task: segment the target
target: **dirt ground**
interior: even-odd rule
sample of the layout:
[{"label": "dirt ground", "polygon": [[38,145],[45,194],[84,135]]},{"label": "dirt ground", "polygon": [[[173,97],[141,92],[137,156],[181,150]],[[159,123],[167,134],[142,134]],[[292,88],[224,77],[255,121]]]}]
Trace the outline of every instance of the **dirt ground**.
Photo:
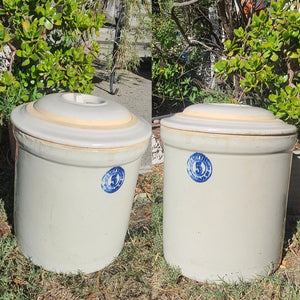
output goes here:
[{"label": "dirt ground", "polygon": [[[110,266],[98,272],[86,275],[65,276],[51,273],[30,264],[29,260],[24,258],[17,247],[13,230],[13,215],[12,211],[14,168],[7,145],[0,144],[0,200],[5,199],[5,206],[1,206],[0,233],[0,274],[2,282],[0,288],[0,299],[30,299],[47,300],[51,299],[64,300],[79,299],[108,300],[123,299],[191,300],[204,299],[237,300],[300,299],[300,215],[287,215],[282,261],[280,266],[274,274],[251,283],[241,283],[234,285],[225,284],[217,285],[193,281],[181,275],[178,271],[171,268],[167,265],[163,257],[162,244],[162,216],[164,164],[153,165],[152,172],[147,174],[139,175],[136,187],[129,227],[127,234],[123,251]],[[158,140],[160,140],[159,126],[154,126],[153,133]],[[8,246],[12,240],[13,244]]]}]

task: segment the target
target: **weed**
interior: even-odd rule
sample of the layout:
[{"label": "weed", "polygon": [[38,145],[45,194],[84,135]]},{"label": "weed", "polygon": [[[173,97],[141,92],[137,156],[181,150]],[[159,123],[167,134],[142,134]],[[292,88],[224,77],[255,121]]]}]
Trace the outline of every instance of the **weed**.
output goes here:
[{"label": "weed", "polygon": [[[150,299],[151,287],[152,263],[151,210],[150,191],[138,190],[142,184],[147,184],[147,175],[139,177],[137,192],[132,211],[128,232],[123,249],[119,256],[107,267],[97,272],[89,274],[77,274],[73,275],[67,274],[57,274],[43,270],[42,268],[33,265],[30,260],[24,257],[18,247],[16,238],[14,234],[6,235],[5,233],[0,240],[0,300],[21,299],[35,299],[39,300],[64,299],[68,300],[75,299]],[[8,213],[12,215],[13,209],[13,182],[14,178],[13,173],[6,168],[0,167],[0,215],[1,219],[6,221]],[[12,218],[10,223],[12,226]]]},{"label": "weed", "polygon": [[[292,228],[293,234],[288,234],[289,239],[286,243],[286,248],[282,265],[274,274],[248,282],[241,281],[231,284],[224,282],[210,284],[206,282],[198,282],[182,276],[179,270],[168,265],[163,256],[163,230],[162,226],[163,216],[162,190],[163,180],[163,166],[155,169],[153,174],[139,177],[128,232],[123,249],[118,257],[108,266],[100,271],[89,274],[79,274],[71,275],[48,272],[32,264],[29,259],[25,258],[20,251],[14,234],[4,234],[0,240],[0,300],[29,299],[45,300],[106,299],[122,299],[203,300],[267,300],[271,299],[286,300],[293,300],[300,299],[300,222]],[[0,176],[0,191],[2,196],[6,193],[11,193],[10,187],[13,183],[13,176]],[[7,205],[0,199],[0,216],[6,221]]]},{"label": "weed", "polygon": [[153,265],[152,288],[152,299],[167,299],[216,300],[267,300],[271,299],[286,300],[300,299],[300,280],[299,276],[300,266],[299,260],[300,250],[300,220],[297,224],[297,228],[291,228],[294,226],[287,226],[288,230],[297,231],[293,234],[287,233],[286,236],[291,237],[291,241],[286,241],[286,245],[291,245],[286,250],[284,260],[285,262],[280,269],[273,274],[250,282],[241,281],[234,283],[227,283],[222,280],[218,283],[197,282],[180,275],[180,270],[170,267],[166,262],[163,256],[162,229],[163,209],[162,198],[163,171],[161,167],[153,177],[152,197],[153,201],[152,208],[152,219],[153,249]]}]

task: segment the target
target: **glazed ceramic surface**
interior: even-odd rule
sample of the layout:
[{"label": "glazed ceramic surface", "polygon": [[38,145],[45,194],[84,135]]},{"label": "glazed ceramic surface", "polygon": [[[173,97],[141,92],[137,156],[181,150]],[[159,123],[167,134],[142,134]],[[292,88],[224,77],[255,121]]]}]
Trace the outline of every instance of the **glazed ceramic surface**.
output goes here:
[{"label": "glazed ceramic surface", "polygon": [[36,102],[20,106],[13,111],[11,119],[15,127],[15,135],[17,143],[15,190],[15,228],[19,246],[25,256],[31,258],[34,263],[54,272],[73,273],[81,272],[88,273],[99,270],[111,263],[122,249],[128,225],[141,156],[146,149],[151,132],[150,125],[134,116],[119,104],[93,96],[67,93],[69,94],[54,94],[47,96]]},{"label": "glazed ceramic surface", "polygon": [[291,159],[291,151],[296,141],[296,128],[276,119],[266,110],[242,105],[214,104],[192,105],[182,113],[161,121],[161,136],[164,143],[165,155],[163,234],[164,255],[168,263],[181,269],[183,275],[199,281],[217,282],[221,280],[229,281],[250,280],[275,270],[280,264],[284,234],[285,218]]}]

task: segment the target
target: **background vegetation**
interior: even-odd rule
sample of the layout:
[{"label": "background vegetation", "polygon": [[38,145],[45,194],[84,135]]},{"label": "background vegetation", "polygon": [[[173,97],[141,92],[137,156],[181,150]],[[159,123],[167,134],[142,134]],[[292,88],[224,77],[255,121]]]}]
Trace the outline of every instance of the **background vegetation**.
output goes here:
[{"label": "background vegetation", "polygon": [[[48,272],[39,267],[33,265],[28,259],[23,256],[18,247],[12,224],[13,173],[11,168],[6,169],[0,160],[0,296],[1,300],[33,299],[42,300],[73,300],[78,299],[91,300],[109,299],[113,300],[122,299],[185,300],[191,299],[200,300],[296,300],[300,299],[300,265],[299,261],[300,249],[300,223],[288,218],[287,223],[282,264],[275,274],[257,279],[252,282],[238,282],[234,284],[229,284],[222,282],[215,284],[194,281],[182,276],[178,270],[170,267],[164,259],[163,254],[162,236],[163,186],[163,165],[155,166],[152,174],[139,176],[129,227],[124,248],[119,257],[111,264],[102,270],[89,274],[65,275]],[[0,151],[4,150],[0,146]]]},{"label": "background vegetation", "polygon": [[262,106],[269,109],[278,117],[285,121],[300,127],[300,11],[298,10],[296,1],[289,2],[282,0],[272,1],[270,6],[266,10],[262,10],[259,15],[254,15],[250,24],[244,29],[241,27],[234,31],[235,35],[233,39],[225,42],[225,57],[215,64],[215,70],[219,76],[222,75],[227,80],[234,78],[238,83],[235,90],[238,102],[244,102],[248,98],[252,104]]},{"label": "background vegetation", "polygon": [[298,1],[281,0],[268,2],[263,0],[251,1],[222,1],[196,0],[175,2],[170,0],[166,2],[157,0],[154,4],[153,23],[153,64],[152,68],[153,84],[154,104],[158,110],[171,110],[172,104],[180,102],[184,104],[207,101],[242,103],[260,106],[267,108],[280,118],[299,127],[300,103],[299,88],[300,20],[299,5]]},{"label": "background vegetation", "polygon": [[[223,47],[222,40],[233,36],[234,29],[244,24],[242,16],[245,18],[243,10],[238,14],[234,1],[220,0],[221,1],[205,0],[196,0],[175,2],[174,0],[164,1],[156,0],[153,4],[153,39],[152,58],[153,62],[152,69],[153,93],[158,99],[154,99],[154,104],[158,109],[168,110],[172,110],[172,106],[179,106],[180,110],[184,104],[205,101],[229,101],[232,92],[224,89],[224,85],[220,86],[216,84],[213,69],[214,62],[223,55]],[[182,105],[178,104],[180,101]]]},{"label": "background vegetation", "polygon": [[0,144],[0,300],[68,300],[83,299],[87,300],[118,299],[151,299],[152,263],[152,253],[151,211],[151,198],[150,194],[151,174],[140,176],[138,180],[130,222],[123,250],[113,263],[100,271],[89,274],[57,274],[46,271],[40,267],[33,265],[29,259],[25,258],[18,247],[17,240],[13,228],[13,192],[14,180],[13,167],[8,165],[6,161],[1,160],[3,151],[7,151],[4,146]]},{"label": "background vegetation", "polygon": [[0,4],[0,50],[9,49],[7,58],[8,64],[7,70],[0,71],[0,124],[9,117],[11,111],[15,106],[24,102],[36,100],[46,93],[65,91],[91,93],[93,86],[91,82],[94,70],[92,64],[94,57],[99,50],[98,43],[88,43],[89,35],[97,34],[104,21],[104,16],[86,8],[88,1],[76,0],[47,0],[29,1],[15,0],[2,0]]},{"label": "background vegetation", "polygon": [[[118,68],[135,71],[139,66],[141,59],[138,52],[139,44],[144,43],[144,47],[151,48],[151,29],[152,19],[151,0],[94,0],[89,2],[89,8],[99,11],[107,15],[106,23],[105,25],[112,29],[117,27],[118,20],[120,19],[119,24],[121,29],[120,38],[117,43],[118,43],[117,51],[113,55],[109,54],[107,57],[105,62],[109,68],[113,67],[112,64],[116,65]],[[104,60],[99,62],[104,63]]]}]

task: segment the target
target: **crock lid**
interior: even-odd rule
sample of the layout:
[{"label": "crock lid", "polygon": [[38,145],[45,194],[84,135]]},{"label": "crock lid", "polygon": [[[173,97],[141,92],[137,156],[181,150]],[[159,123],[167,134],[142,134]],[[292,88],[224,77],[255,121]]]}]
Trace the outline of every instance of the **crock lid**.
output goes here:
[{"label": "crock lid", "polygon": [[14,109],[11,115],[11,120],[17,129],[31,136],[47,141],[69,146],[85,147],[92,148],[110,148],[131,146],[145,141],[151,136],[151,129],[150,124],[131,113],[123,106],[118,103],[97,96],[75,93],[57,93],[48,95],[35,102],[32,102],[21,105]]},{"label": "crock lid", "polygon": [[218,103],[210,103],[208,104],[197,104],[187,107],[182,113],[178,113],[161,121],[161,125],[167,127],[180,130],[194,131],[207,133],[220,134],[245,135],[282,135],[295,134],[297,130],[295,126],[289,125],[278,119],[269,111],[261,108],[245,105]]}]

